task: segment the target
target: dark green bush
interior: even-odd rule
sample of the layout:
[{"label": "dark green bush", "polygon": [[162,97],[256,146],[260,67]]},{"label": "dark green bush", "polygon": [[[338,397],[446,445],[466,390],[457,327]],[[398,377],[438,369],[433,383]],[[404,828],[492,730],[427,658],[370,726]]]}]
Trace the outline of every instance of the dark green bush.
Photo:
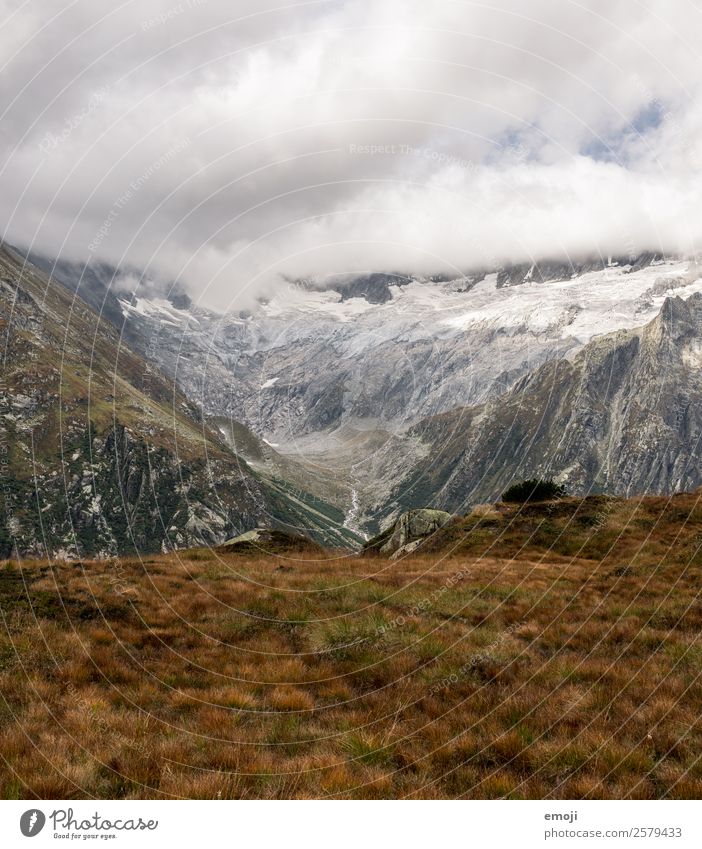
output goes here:
[{"label": "dark green bush", "polygon": [[538,479],[530,479],[511,485],[502,495],[502,500],[506,502],[517,503],[536,502],[550,500],[563,497],[566,493],[564,487],[556,483],[550,479],[546,480]]}]

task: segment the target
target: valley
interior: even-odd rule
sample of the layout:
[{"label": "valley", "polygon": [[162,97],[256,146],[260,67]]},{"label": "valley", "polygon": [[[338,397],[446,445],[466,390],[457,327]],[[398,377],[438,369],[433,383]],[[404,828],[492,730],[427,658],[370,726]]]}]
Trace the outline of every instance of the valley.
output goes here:
[{"label": "valley", "polygon": [[274,474],[256,473],[202,417],[201,412],[166,375],[123,344],[116,329],[81,300],[5,247],[0,250],[0,309],[3,339],[3,381],[0,396],[3,451],[0,556],[113,557],[129,552],[150,553],[201,544],[215,544],[261,523],[302,530],[328,544],[355,545],[359,538],[343,526],[344,512]]},{"label": "valley", "polygon": [[[215,544],[257,525],[291,527],[324,543],[356,548],[406,509],[431,506],[457,513],[498,497],[512,481],[531,477],[554,478],[575,496],[596,492],[624,495],[683,492],[701,484],[698,410],[702,396],[698,365],[702,333],[702,279],[696,262],[647,254],[633,260],[592,261],[568,268],[552,264],[444,279],[372,275],[323,288],[309,281],[292,284],[251,312],[220,315],[197,306],[178,288],[158,295],[152,280],[149,297],[126,293],[117,270],[56,266],[51,281],[29,263],[22,273],[56,299],[53,316],[67,325],[66,340],[104,337],[103,375],[122,375],[122,363],[149,376],[135,384],[142,396],[158,394],[160,429],[128,411],[149,410],[150,398],[127,403],[105,388],[96,405],[101,379],[87,370],[88,383],[73,398],[88,407],[103,440],[110,419],[139,433],[183,461],[192,458],[212,480],[191,490],[210,494],[173,510],[176,521],[164,525],[155,504],[145,510],[161,528],[158,545],[181,547],[206,541]],[[51,543],[47,550],[91,554],[123,551],[126,531],[111,543],[98,507],[82,507],[93,543],[84,552]],[[60,384],[81,373],[78,365],[56,372]],[[101,493],[86,479],[79,485],[88,501]],[[74,420],[68,432],[86,432],[89,418]],[[49,338],[32,341],[40,358]],[[217,469],[218,457],[229,457],[229,472]],[[55,413],[38,401],[33,404],[42,416]],[[64,542],[71,536],[70,519],[59,534]],[[29,553],[43,548],[22,542],[19,550]],[[30,519],[31,533],[40,537],[38,518]],[[78,340],[65,350],[83,356]],[[50,261],[35,259],[46,271],[53,271]]]}]

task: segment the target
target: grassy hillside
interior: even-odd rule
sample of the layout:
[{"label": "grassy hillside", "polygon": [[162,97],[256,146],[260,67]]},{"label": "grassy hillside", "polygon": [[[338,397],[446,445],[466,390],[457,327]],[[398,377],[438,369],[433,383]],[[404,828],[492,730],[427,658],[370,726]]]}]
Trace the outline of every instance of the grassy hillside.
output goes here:
[{"label": "grassy hillside", "polygon": [[702,793],[701,652],[702,511],[694,494],[669,499],[569,499],[551,504],[485,508],[443,530],[422,553],[396,562],[315,552],[293,558],[227,554],[203,549],[118,562],[6,563],[0,567],[0,600],[4,625],[0,639],[0,795],[10,798],[157,797],[699,798]]}]

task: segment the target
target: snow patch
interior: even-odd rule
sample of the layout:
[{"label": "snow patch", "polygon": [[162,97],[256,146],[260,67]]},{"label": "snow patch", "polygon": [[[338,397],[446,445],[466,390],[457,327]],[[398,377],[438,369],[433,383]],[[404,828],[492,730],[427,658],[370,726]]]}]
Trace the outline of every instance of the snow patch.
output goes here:
[{"label": "snow patch", "polygon": [[134,304],[124,300],[119,301],[124,317],[131,315],[138,315],[146,318],[155,319],[164,324],[174,326],[184,325],[189,322],[199,325],[199,320],[189,311],[176,308],[168,301],[164,299],[149,299],[136,297]]}]

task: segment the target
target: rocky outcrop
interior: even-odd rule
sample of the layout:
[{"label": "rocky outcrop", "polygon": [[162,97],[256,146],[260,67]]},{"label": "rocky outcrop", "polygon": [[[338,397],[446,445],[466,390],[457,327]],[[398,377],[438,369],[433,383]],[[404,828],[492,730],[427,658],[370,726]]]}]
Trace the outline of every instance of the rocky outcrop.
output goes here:
[{"label": "rocky outcrop", "polygon": [[409,510],[404,513],[393,523],[380,534],[365,545],[362,553],[369,554],[380,554],[396,558],[416,550],[421,544],[425,540],[452,520],[452,514],[441,510],[426,508]]},{"label": "rocky outcrop", "polygon": [[268,528],[255,528],[223,543],[218,547],[221,551],[230,553],[253,554],[285,555],[307,551],[321,550],[312,540],[305,536]]},{"label": "rocky outcrop", "polygon": [[542,283],[565,280],[588,273],[605,269],[613,266],[620,267],[628,273],[633,273],[647,267],[652,263],[663,258],[661,253],[647,251],[634,256],[606,257],[594,257],[579,259],[543,261],[505,266],[499,270],[497,277],[497,287],[513,286],[531,282]]},{"label": "rocky outcrop", "polygon": [[347,300],[351,298],[363,298],[369,303],[375,304],[386,303],[392,300],[391,287],[406,285],[412,280],[405,275],[376,273],[358,277],[354,277],[349,280],[334,282],[331,287],[341,294],[342,300]]}]

